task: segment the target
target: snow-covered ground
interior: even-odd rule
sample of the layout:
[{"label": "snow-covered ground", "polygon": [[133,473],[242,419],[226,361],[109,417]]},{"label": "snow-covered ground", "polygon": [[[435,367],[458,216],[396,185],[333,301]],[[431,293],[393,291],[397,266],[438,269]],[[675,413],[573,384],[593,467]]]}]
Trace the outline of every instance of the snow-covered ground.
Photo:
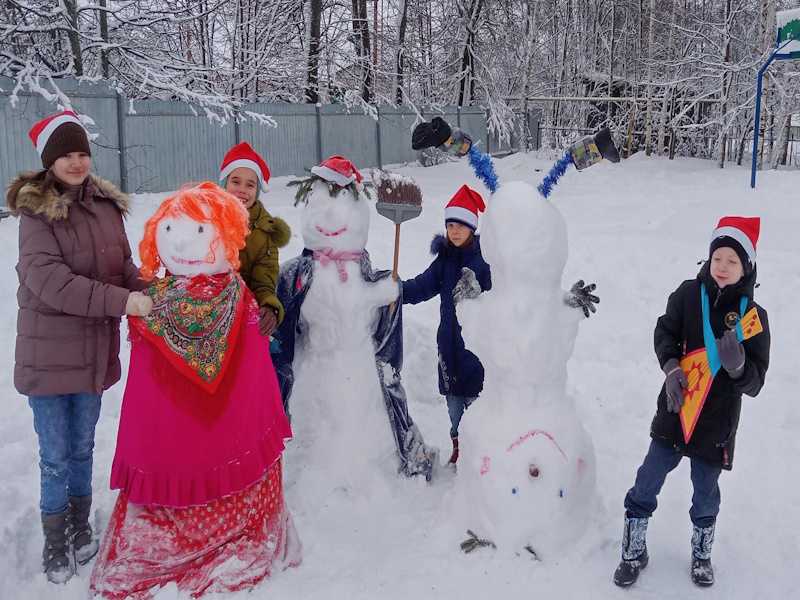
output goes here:
[{"label": "snow-covered ground", "polygon": [[[618,165],[604,163],[581,173],[569,171],[551,197],[567,221],[570,249],[563,285],[582,278],[598,283],[599,313],[581,324],[569,371],[568,386],[595,446],[600,506],[581,540],[568,553],[542,561],[484,549],[465,556],[458,548],[464,533],[451,522],[454,480],[445,476],[431,485],[413,480],[376,481],[375,493],[335,495],[311,502],[293,484],[292,471],[303,468],[286,455],[287,497],[304,545],[304,564],[269,580],[241,599],[416,598],[677,598],[776,599],[796,596],[794,566],[800,553],[799,414],[795,406],[800,377],[796,365],[796,334],[800,328],[797,234],[800,212],[797,196],[800,172],[761,172],[758,191],[748,189],[749,171],[733,168],[718,170],[711,161],[649,159],[638,155]],[[690,524],[688,514],[691,490],[686,460],[668,479],[647,536],[651,562],[633,590],[618,590],[610,580],[619,557],[623,497],[648,446],[648,432],[662,378],[652,348],[652,330],[669,294],[681,280],[695,275],[698,261],[706,256],[710,231],[723,214],[761,215],[763,221],[758,256],[760,286],[756,298],[769,312],[773,339],[771,365],[762,395],[744,401],[734,471],[721,475],[722,504],[713,556],[718,582],[709,590],[696,589],[688,577]],[[39,573],[38,456],[30,409],[12,385],[16,305],[17,221],[0,221],[0,357],[0,521],[0,599],[85,598],[89,574],[86,568],[66,586],[54,589]],[[403,375],[411,413],[429,442],[449,450],[449,425],[445,405],[437,390],[435,332],[438,322],[438,300],[405,309],[405,358]],[[481,188],[465,161],[430,168],[404,167],[395,170],[414,177],[424,189],[424,214],[402,227],[400,276],[414,276],[430,264],[429,244],[432,234],[443,231],[443,205],[463,182]],[[116,495],[107,489],[124,381],[106,393],[96,441],[94,486],[98,521],[103,526]],[[496,162],[501,180],[519,179],[537,184],[551,161],[518,154]],[[373,212],[368,249],[376,266],[389,267],[393,248],[393,224]],[[293,191],[282,178],[272,180],[265,204],[299,232],[299,209],[293,206]],[[127,233],[134,244],[141,238],[143,223],[164,195],[136,195]],[[294,257],[303,247],[297,232],[281,259]],[[467,411],[461,429],[481,427]],[[168,587],[157,596],[161,600],[179,597]],[[520,222],[519,235],[526,235],[526,223]]]}]

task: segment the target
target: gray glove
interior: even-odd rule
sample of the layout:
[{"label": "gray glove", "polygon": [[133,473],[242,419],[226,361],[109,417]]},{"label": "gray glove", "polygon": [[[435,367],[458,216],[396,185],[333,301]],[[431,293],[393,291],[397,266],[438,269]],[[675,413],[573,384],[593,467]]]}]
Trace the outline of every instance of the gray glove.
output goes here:
[{"label": "gray glove", "polygon": [[491,540],[479,538],[473,531],[468,529],[467,533],[469,537],[460,544],[462,551],[466,553],[469,553],[480,547],[490,547],[496,549],[496,545]]},{"label": "gray glove", "polygon": [[721,338],[716,341],[717,345],[718,354],[723,367],[728,373],[731,378],[738,379],[743,374],[745,362],[745,352],[743,346],[737,339],[735,330],[730,329],[725,332]]},{"label": "gray glove", "polygon": [[480,295],[482,289],[478,281],[474,272],[469,268],[463,266],[461,277],[455,286],[452,293],[454,302],[456,304],[465,299],[473,299]]},{"label": "gray glove", "polygon": [[666,375],[666,382],[665,380],[667,411],[675,413],[679,413],[684,401],[684,391],[688,386],[688,381],[685,374],[681,368],[677,359],[671,359],[664,364],[663,370]]},{"label": "gray glove", "polygon": [[596,289],[596,284],[585,285],[584,280],[578,280],[572,287],[565,297],[564,301],[569,307],[578,308],[582,310],[587,319],[590,315],[590,311],[595,314],[596,310],[595,304],[598,304],[600,300],[599,297],[591,293]]}]

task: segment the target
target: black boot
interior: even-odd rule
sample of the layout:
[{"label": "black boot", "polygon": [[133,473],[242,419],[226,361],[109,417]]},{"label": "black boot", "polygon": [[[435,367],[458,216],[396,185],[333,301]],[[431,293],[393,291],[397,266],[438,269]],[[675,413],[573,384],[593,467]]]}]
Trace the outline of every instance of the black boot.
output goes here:
[{"label": "black boot", "polygon": [[713,585],[714,581],[714,573],[710,558],[711,549],[713,545],[715,524],[702,528],[693,525],[692,546],[692,553],[691,576],[694,583],[699,586],[706,587]]},{"label": "black boot", "polygon": [[69,510],[60,513],[48,515],[42,513],[41,517],[44,537],[44,546],[42,556],[44,572],[49,582],[59,584],[67,582],[73,575],[73,569],[69,559],[68,552],[69,547],[67,529],[69,525]]},{"label": "black boot", "polygon": [[633,584],[638,578],[640,571],[647,566],[649,559],[646,544],[646,532],[649,518],[634,518],[626,517],[622,543],[622,558],[614,574],[614,583],[621,587],[627,587]]},{"label": "black boot", "polygon": [[87,564],[96,554],[99,548],[99,544],[97,540],[93,535],[93,531],[89,522],[91,510],[92,495],[78,497],[70,497],[69,502],[70,506],[71,540],[75,554],[75,559],[78,564],[83,565]]},{"label": "black boot", "polygon": [[457,436],[451,438],[453,447],[452,453],[450,458],[448,464],[455,466],[459,457],[459,439]]}]

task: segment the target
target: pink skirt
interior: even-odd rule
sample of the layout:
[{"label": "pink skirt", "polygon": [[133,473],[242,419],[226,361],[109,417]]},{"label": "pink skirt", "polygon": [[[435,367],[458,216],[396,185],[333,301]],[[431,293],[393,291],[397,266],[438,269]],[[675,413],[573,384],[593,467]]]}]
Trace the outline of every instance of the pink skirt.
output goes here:
[{"label": "pink skirt", "polygon": [[276,572],[299,564],[301,560],[301,546],[283,498],[281,464],[278,460],[264,478],[241,492],[212,501],[205,505],[186,508],[149,507],[133,504],[123,490],[119,496],[92,572],[90,587],[92,593],[113,600],[128,598],[136,600],[149,600],[159,587],[174,582],[180,591],[197,598],[206,593],[228,593],[250,588]]},{"label": "pink skirt", "polygon": [[126,500],[135,504],[174,507],[199,506],[243,490],[263,478],[268,468],[280,458],[285,442],[292,434],[282,404],[277,380],[269,353],[268,339],[258,334],[257,315],[248,314],[239,334],[233,357],[216,392],[212,395],[175,370],[154,345],[132,329],[130,368],[123,400],[116,450],[111,473],[111,489],[121,489]]}]

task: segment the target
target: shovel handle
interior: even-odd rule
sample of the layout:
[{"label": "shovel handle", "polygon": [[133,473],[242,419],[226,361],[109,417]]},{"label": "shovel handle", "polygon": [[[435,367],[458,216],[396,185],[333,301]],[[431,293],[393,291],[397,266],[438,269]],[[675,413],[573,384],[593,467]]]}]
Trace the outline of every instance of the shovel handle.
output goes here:
[{"label": "shovel handle", "polygon": [[400,229],[400,224],[396,222],[395,227],[395,242],[394,249],[393,268],[392,275],[395,282],[398,278],[398,273],[399,251]]},{"label": "shovel handle", "polygon": [[[396,281],[398,280],[398,273],[399,251],[400,229],[400,223],[395,223],[395,236],[394,253],[392,275],[393,280]],[[390,318],[393,314],[395,309],[395,302],[392,302],[389,307],[389,312]]]}]

